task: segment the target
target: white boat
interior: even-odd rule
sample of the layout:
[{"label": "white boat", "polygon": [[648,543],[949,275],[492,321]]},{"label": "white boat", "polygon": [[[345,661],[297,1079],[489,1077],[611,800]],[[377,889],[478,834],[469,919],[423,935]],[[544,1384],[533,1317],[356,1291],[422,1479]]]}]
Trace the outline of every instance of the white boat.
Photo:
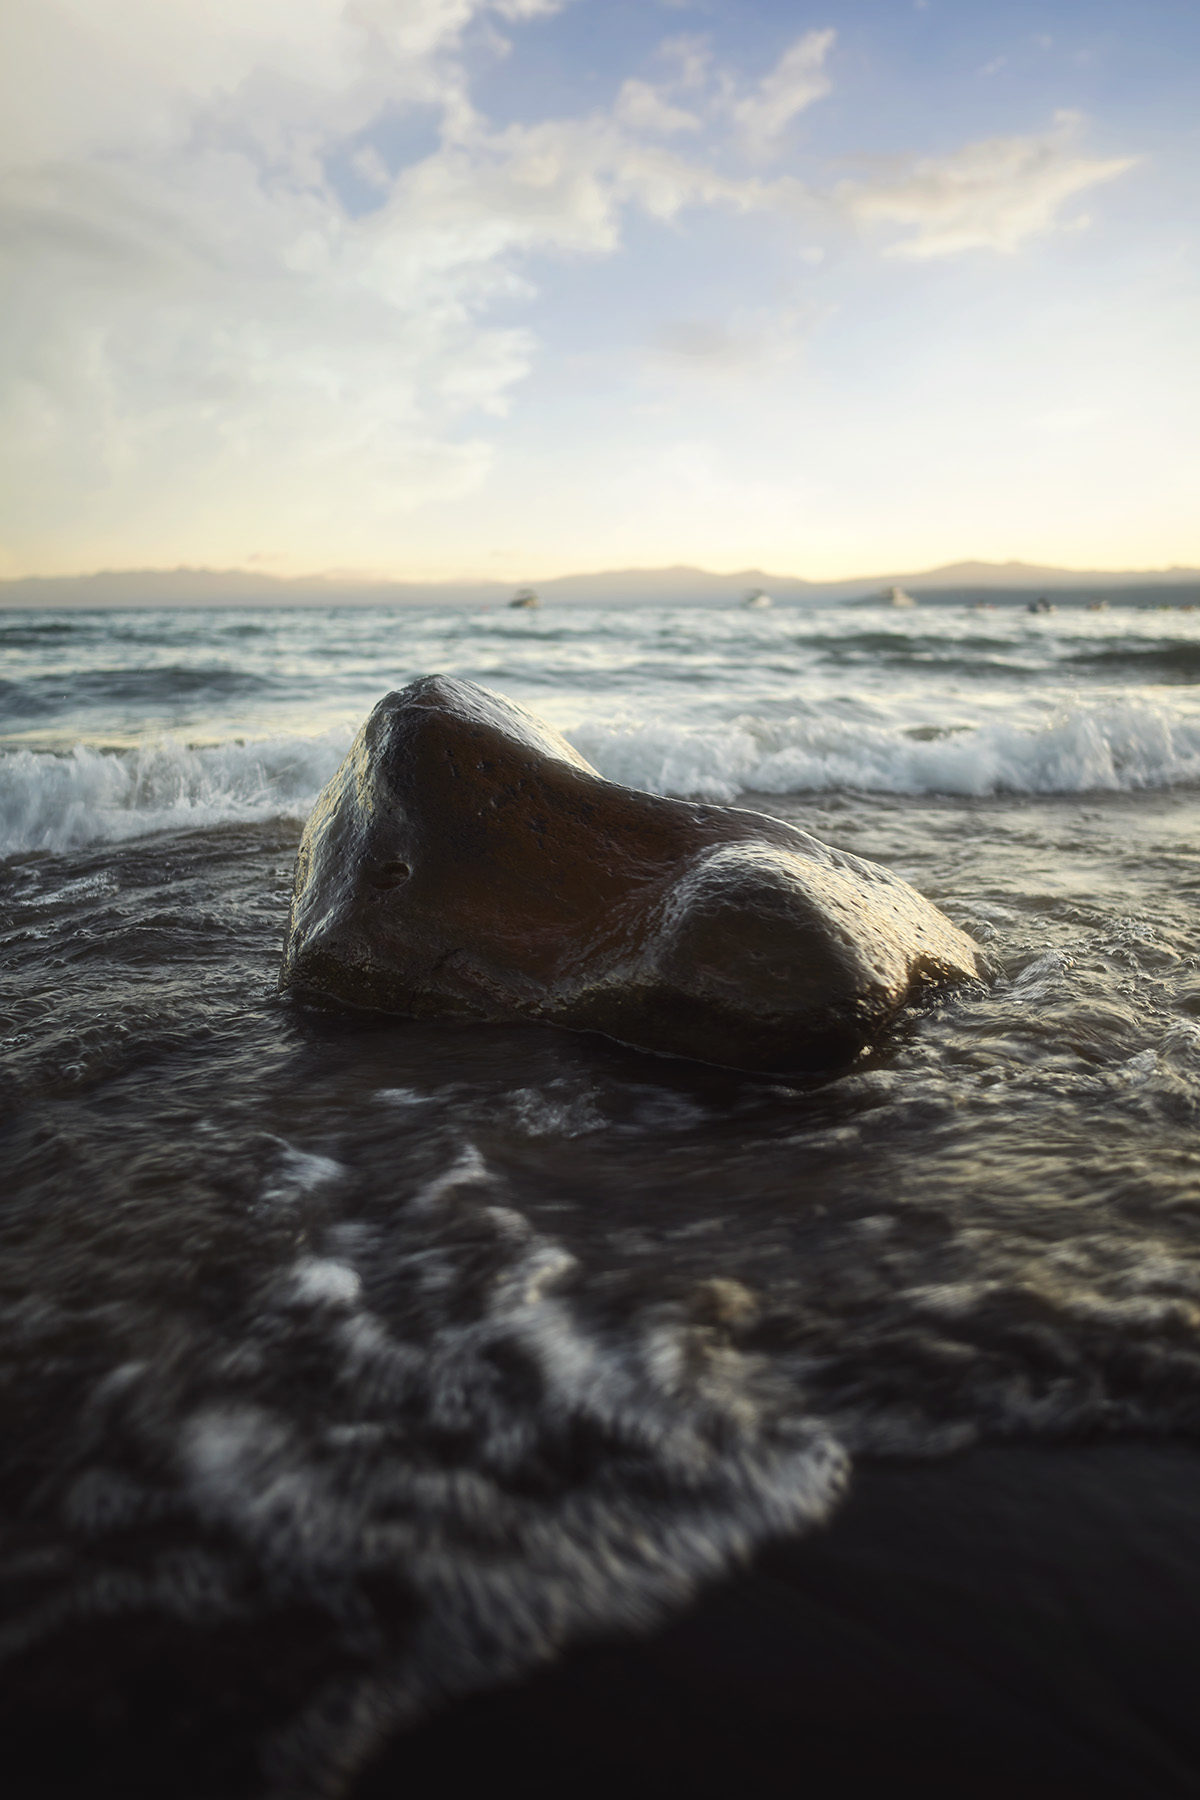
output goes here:
[{"label": "white boat", "polygon": [[770,608],[773,604],[771,596],[761,589],[754,589],[746,592],[743,598],[743,605],[749,609],[762,610]]},{"label": "white boat", "polygon": [[540,606],[540,600],[536,592],[530,588],[520,588],[514,595],[509,604],[510,608],[523,609],[534,609]]},{"label": "white boat", "polygon": [[897,585],[891,585],[881,590],[880,599],[882,604],[894,608],[906,609],[915,607],[918,603],[915,598]]}]

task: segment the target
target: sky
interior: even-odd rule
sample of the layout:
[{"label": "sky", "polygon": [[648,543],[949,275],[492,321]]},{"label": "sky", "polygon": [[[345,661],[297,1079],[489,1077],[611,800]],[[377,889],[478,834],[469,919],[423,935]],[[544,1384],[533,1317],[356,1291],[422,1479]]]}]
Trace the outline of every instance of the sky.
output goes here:
[{"label": "sky", "polygon": [[203,0],[0,0],[0,576],[191,566],[419,579],[535,580],[575,570],[685,563],[825,579],[977,558],[1128,569],[1200,564],[1200,107],[1200,5],[1188,0]]}]

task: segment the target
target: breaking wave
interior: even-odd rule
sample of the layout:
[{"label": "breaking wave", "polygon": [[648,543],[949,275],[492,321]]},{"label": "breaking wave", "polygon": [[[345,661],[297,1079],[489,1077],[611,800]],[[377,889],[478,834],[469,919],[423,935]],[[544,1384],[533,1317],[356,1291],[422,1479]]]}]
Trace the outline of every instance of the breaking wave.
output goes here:
[{"label": "breaking wave", "polygon": [[1200,721],[1186,721],[1151,703],[1114,703],[1069,708],[1039,726],[998,721],[975,728],[953,725],[912,729],[809,717],[761,724],[748,719],[718,728],[650,724],[609,729],[589,724],[571,735],[578,748],[609,778],[660,792],[728,801],[745,791],[786,794],[841,789],[914,795],[932,793],[971,795],[1135,790],[1183,785],[1200,779]]},{"label": "breaking wave", "polygon": [[[726,723],[630,722],[592,718],[567,730],[572,741],[607,778],[647,791],[730,802],[747,791],[781,795],[842,789],[895,794],[1038,794],[1131,791],[1189,785],[1200,780],[1200,719],[1189,719],[1151,702],[1107,702],[1068,706],[1039,725],[997,720],[981,726],[907,727],[816,716],[764,720],[747,717]],[[0,854],[66,850],[89,842],[122,840],[158,831],[306,814],[349,746],[346,731],[330,730],[312,737],[289,735],[196,748],[167,737],[135,750],[12,751],[0,758]]]},{"label": "breaking wave", "polygon": [[349,741],[346,733],[332,731],[313,737],[293,735],[195,748],[168,737],[134,750],[101,750],[79,745],[66,754],[20,749],[0,757],[0,854],[8,855],[39,850],[62,851],[91,842],[118,842],[161,830],[182,829],[292,815],[302,818],[343,757]]}]

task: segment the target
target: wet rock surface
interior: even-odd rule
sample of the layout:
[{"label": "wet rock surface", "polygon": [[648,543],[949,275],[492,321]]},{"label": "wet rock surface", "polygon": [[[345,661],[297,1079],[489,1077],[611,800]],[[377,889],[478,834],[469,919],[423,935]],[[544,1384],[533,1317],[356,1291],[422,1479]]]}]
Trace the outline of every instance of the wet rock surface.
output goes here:
[{"label": "wet rock surface", "polygon": [[551,727],[505,698],[466,681],[431,675],[383,698],[366,721],[342,766],[318,799],[301,844],[280,984],[304,997],[416,1017],[539,1022],[606,1035],[646,1049],[749,1069],[822,1069],[850,1061],[922,990],[981,972],[975,943],[905,882],[874,864],[828,847],[794,826],[755,812],[655,796],[606,781]]}]

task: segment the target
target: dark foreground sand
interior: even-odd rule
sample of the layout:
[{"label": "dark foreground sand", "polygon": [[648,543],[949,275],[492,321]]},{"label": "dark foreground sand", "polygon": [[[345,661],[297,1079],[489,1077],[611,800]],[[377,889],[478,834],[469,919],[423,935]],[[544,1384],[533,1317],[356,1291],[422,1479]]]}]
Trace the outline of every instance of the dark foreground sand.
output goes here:
[{"label": "dark foreground sand", "polygon": [[942,1464],[860,1466],[851,1499],[831,1528],[815,1539],[775,1548],[671,1627],[648,1640],[589,1648],[514,1691],[478,1697],[396,1743],[356,1791],[356,1800],[467,1789],[509,1774],[526,1795],[845,1795],[859,1790],[962,1797],[1172,1796],[1200,1794],[1200,1452],[1183,1446],[1132,1444],[1070,1449],[988,1448]]},{"label": "dark foreground sand", "polygon": [[[354,1786],[353,1800],[513,1791],[525,1796],[841,1796],[861,1791],[992,1800],[1200,1794],[1200,1451],[1178,1444],[1129,1443],[1090,1447],[985,1449],[941,1463],[859,1466],[850,1502],[824,1534],[775,1548],[654,1637],[587,1647],[518,1687],[461,1703],[390,1745]],[[263,1792],[250,1751],[256,1727],[320,1651],[299,1620],[274,1627],[274,1645],[208,1640],[193,1627],[173,1638],[129,1622],[119,1641],[83,1630],[19,1676],[2,1709],[7,1793],[41,1799],[107,1793],[220,1800]]]}]

